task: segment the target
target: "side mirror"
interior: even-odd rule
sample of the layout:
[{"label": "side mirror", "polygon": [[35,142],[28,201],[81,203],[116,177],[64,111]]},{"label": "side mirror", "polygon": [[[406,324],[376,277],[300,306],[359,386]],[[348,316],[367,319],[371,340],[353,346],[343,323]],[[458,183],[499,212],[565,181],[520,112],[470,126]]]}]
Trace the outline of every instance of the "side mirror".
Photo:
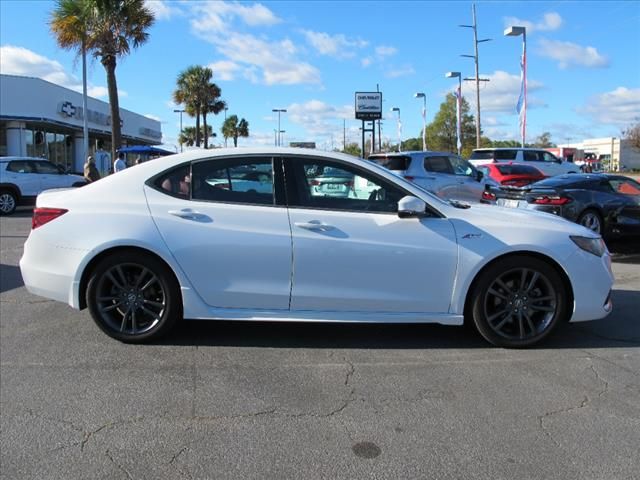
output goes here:
[{"label": "side mirror", "polygon": [[481,182],[484,177],[484,173],[482,171],[478,170],[476,170],[475,173],[475,177],[478,182]]},{"label": "side mirror", "polygon": [[412,196],[406,196],[399,200],[398,205],[398,217],[403,218],[419,217],[424,216],[426,210],[426,203],[422,200],[416,197]]}]

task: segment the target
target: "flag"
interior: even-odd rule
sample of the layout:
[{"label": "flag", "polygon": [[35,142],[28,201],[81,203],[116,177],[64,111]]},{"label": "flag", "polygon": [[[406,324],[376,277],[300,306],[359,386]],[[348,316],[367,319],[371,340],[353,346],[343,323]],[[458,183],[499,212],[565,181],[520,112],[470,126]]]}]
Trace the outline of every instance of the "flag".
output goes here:
[{"label": "flag", "polygon": [[454,94],[456,97],[457,102],[456,103],[456,125],[457,145],[457,149],[459,153],[461,150],[461,105],[462,99],[460,87],[455,90]]},{"label": "flag", "polygon": [[521,68],[521,86],[520,93],[516,107],[516,110],[519,115],[519,124],[521,139],[525,140],[526,124],[526,114],[527,96],[526,73],[527,66],[526,63],[526,54],[525,45],[523,42],[523,51],[520,64]]}]

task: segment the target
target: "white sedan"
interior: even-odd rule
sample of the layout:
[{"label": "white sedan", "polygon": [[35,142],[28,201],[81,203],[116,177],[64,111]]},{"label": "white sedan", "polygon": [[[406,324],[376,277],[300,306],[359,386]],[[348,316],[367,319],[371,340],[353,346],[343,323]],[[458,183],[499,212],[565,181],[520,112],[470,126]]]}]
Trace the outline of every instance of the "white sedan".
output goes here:
[{"label": "white sedan", "polygon": [[[33,223],[20,265],[26,287],[34,294],[64,302],[77,309],[88,308],[97,325],[107,334],[124,342],[145,342],[167,333],[181,318],[196,319],[410,323],[423,321],[457,326],[470,321],[485,339],[497,346],[516,347],[532,345],[548,336],[559,324],[604,318],[611,310],[610,290],[613,283],[609,254],[601,238],[586,228],[547,214],[444,201],[371,162],[341,154],[299,149],[263,149],[190,151],[139,165],[79,189],[45,192],[38,196]],[[311,191],[310,173],[325,168],[340,170],[356,182],[369,184],[371,192],[366,198],[323,196]],[[248,188],[245,182],[228,182],[225,189],[209,184],[207,178],[232,178],[248,169],[270,172],[270,188]],[[181,189],[167,188],[180,182]]]}]

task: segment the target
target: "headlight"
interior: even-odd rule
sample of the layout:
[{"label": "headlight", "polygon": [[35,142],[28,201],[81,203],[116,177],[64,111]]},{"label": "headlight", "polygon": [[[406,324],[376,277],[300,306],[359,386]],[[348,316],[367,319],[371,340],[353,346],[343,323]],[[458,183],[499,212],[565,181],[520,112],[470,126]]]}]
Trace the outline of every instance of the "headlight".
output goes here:
[{"label": "headlight", "polygon": [[586,237],[578,236],[570,236],[571,240],[580,248],[596,256],[601,257],[607,250],[606,245],[601,237],[595,238]]}]

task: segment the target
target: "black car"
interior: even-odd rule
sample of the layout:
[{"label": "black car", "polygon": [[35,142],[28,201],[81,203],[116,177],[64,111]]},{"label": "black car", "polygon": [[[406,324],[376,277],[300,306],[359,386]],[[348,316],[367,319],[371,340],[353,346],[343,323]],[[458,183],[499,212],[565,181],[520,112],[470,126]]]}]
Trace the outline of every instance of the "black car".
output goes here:
[{"label": "black car", "polygon": [[554,214],[580,224],[606,237],[629,235],[640,235],[640,183],[626,176],[610,174],[568,174],[548,178],[521,188],[504,186],[498,187],[488,187],[483,196],[485,202],[507,207],[531,209]]}]

